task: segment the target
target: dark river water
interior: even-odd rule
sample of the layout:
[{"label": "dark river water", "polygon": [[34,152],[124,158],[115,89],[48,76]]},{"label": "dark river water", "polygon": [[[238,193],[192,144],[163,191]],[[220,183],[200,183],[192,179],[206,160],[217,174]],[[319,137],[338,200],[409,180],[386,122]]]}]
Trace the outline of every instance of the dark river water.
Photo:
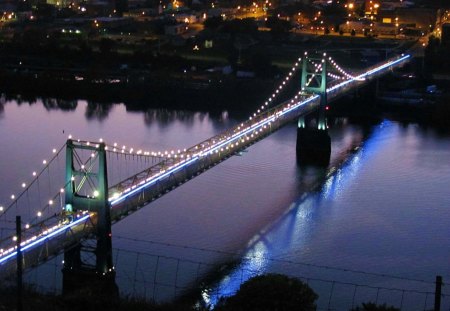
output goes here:
[{"label": "dark river water", "polygon": [[[241,283],[254,274],[266,272],[278,272],[302,278],[319,294],[318,309],[347,310],[363,301],[374,301],[391,304],[406,310],[432,309],[435,276],[442,275],[445,284],[450,278],[450,138],[414,124],[402,124],[387,120],[371,126],[352,125],[347,119],[338,119],[330,128],[332,143],[331,164],[325,169],[297,166],[295,153],[296,124],[289,125],[249,148],[239,156],[234,156],[157,200],[113,226],[113,243],[119,288],[123,293],[164,301],[179,296],[196,281],[206,283],[200,303],[214,304],[219,296],[233,294]],[[226,112],[214,116],[207,113],[154,110],[146,112],[129,112],[122,104],[114,104],[107,109],[82,101],[76,102],[76,109],[62,110],[50,104],[5,101],[0,108],[0,206],[8,206],[12,193],[19,193],[21,182],[31,180],[31,172],[39,170],[43,160],[50,156],[53,148],[60,148],[70,134],[75,138],[97,141],[101,138],[106,141],[154,151],[186,148],[214,135],[242,121],[229,116]],[[28,280],[57,290],[60,286],[61,257],[46,266],[27,273]],[[444,311],[450,308],[450,290],[444,286]],[[42,282],[45,273],[53,275]],[[225,268],[224,262],[235,263]],[[213,281],[205,282],[207,274]]]}]

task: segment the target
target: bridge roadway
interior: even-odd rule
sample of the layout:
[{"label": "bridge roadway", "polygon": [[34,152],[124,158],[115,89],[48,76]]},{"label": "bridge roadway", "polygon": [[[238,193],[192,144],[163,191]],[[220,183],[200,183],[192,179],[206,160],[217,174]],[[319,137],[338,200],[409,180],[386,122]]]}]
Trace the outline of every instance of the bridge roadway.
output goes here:
[{"label": "bridge roadway", "polygon": [[[182,152],[175,153],[159,163],[140,173],[125,180],[109,189],[109,200],[111,204],[111,213],[112,223],[116,222],[196,176],[267,136],[293,120],[318,108],[320,101],[319,95],[311,94],[307,95],[299,95],[272,108],[251,117],[246,121],[220,134],[202,142]],[[57,216],[53,219],[47,220],[45,230],[36,230],[34,235],[29,235],[22,239],[23,269],[30,269],[61,253],[65,248],[93,235],[97,221],[95,213],[85,211],[80,213],[70,222]],[[333,85],[327,88],[327,101],[331,102],[348,92],[356,89],[367,84],[372,80],[387,73],[391,69],[401,66],[410,60],[411,55],[403,55],[370,68],[359,75]],[[16,248],[12,238],[7,241],[0,241],[0,279],[6,279],[12,276],[16,266]]]}]

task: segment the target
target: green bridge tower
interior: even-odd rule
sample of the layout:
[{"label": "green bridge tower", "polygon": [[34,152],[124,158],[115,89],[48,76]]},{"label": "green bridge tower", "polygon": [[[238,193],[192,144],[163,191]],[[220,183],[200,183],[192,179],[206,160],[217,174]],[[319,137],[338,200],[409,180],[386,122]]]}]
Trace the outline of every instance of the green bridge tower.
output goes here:
[{"label": "green bridge tower", "polygon": [[92,218],[94,231],[90,238],[77,245],[67,245],[64,254],[63,279],[63,293],[69,293],[86,287],[95,291],[101,291],[110,290],[116,292],[117,288],[115,284],[115,274],[112,257],[112,245],[111,228],[110,205],[108,199],[108,185],[105,143],[78,142],[69,139],[66,144],[66,169],[65,200],[64,213],[70,222],[80,211],[88,211],[95,214]]}]

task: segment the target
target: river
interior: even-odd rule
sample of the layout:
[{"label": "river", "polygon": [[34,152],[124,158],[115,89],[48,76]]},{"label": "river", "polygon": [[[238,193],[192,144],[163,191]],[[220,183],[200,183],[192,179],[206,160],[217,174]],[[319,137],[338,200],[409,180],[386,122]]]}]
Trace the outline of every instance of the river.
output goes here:
[{"label": "river", "polygon": [[[345,119],[338,119],[330,128],[332,143],[331,164],[325,169],[297,166],[295,154],[296,124],[286,126],[277,132],[157,200],[113,226],[113,243],[119,288],[125,293],[163,301],[171,299],[218,267],[222,267],[221,272],[212,274],[217,282],[209,282],[202,294],[202,301],[214,304],[219,296],[233,293],[240,283],[255,273],[278,272],[301,277],[319,293],[318,309],[346,310],[363,301],[385,302],[407,310],[421,310],[432,308],[434,285],[435,275],[443,275],[444,283],[450,281],[450,195],[450,137],[412,123],[406,124],[385,120],[371,126],[354,124]],[[0,104],[0,205],[7,206],[10,201],[10,194],[19,192],[21,183],[31,179],[31,175],[51,153],[52,149],[63,145],[68,136],[95,141],[101,138],[106,141],[149,150],[169,150],[189,147],[242,121],[225,113],[214,115],[202,112],[151,110],[144,112],[130,112],[121,104],[111,104],[107,108],[80,100],[70,103],[70,110],[39,101],[33,104],[9,100]],[[53,287],[60,287],[60,257],[51,265],[28,273],[28,282],[38,282],[49,271],[53,271]],[[443,302],[447,311],[450,304],[449,290],[445,288]],[[223,268],[223,263],[235,261],[234,268]]]}]

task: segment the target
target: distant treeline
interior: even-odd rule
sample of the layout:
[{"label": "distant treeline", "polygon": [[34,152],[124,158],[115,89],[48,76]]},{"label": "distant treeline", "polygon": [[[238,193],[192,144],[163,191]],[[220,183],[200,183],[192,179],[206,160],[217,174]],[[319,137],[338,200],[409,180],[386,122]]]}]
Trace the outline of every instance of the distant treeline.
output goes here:
[{"label": "distant treeline", "polygon": [[48,97],[70,100],[83,99],[102,103],[123,102],[130,110],[146,110],[150,108],[162,108],[182,110],[218,112],[226,110],[248,112],[252,111],[264,103],[275,87],[274,80],[252,79],[240,79],[234,78],[196,81],[182,78],[174,79],[152,79],[141,83],[135,82],[117,81],[113,82],[104,80],[88,81],[65,80],[58,76],[53,77],[49,76],[35,78],[34,74],[15,74],[0,72],[0,92],[4,93],[11,98],[18,94],[23,99],[43,98]]}]

